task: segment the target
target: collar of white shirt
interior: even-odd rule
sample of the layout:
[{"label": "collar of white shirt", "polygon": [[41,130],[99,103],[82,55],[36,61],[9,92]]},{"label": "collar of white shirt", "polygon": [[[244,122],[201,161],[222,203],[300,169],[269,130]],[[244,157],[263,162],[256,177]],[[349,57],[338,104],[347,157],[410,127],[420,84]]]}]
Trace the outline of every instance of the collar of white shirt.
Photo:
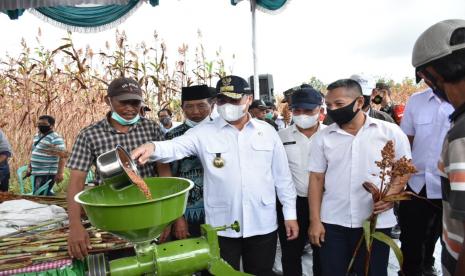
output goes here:
[{"label": "collar of white shirt", "polygon": [[430,102],[433,98],[434,99],[439,103],[441,103],[444,101],[438,97],[433,91],[432,89],[428,89],[427,92],[428,90],[427,94],[428,92],[428,99]]},{"label": "collar of white shirt", "polygon": [[299,131],[296,125],[294,124],[290,126],[293,133],[299,132]]}]

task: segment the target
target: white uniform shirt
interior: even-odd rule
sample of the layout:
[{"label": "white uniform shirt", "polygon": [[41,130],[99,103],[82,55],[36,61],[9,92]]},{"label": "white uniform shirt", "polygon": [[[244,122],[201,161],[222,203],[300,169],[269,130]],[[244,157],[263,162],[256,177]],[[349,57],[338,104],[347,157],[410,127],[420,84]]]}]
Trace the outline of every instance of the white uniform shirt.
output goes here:
[{"label": "white uniform shirt", "polygon": [[[206,218],[206,222],[214,226],[230,225],[237,220],[240,224],[240,233],[230,230],[219,232],[219,236],[232,237],[246,237],[267,234],[277,229],[276,202],[276,192],[283,206],[283,213],[286,220],[296,220],[296,193],[289,168],[285,150],[275,130],[267,122],[250,119],[241,131],[229,124],[223,119],[219,117],[212,121],[203,123],[191,129],[181,136],[169,141],[154,142],[156,149],[153,158],[162,162],[169,162],[195,155],[201,160],[204,170],[204,199]],[[218,168],[213,165],[213,159],[220,155],[225,164],[223,168]]]},{"label": "white uniform shirt", "polygon": [[[325,179],[320,216],[322,222],[353,228],[362,227],[362,222],[371,215],[373,208],[372,195],[363,188],[362,183],[368,181],[380,187],[381,181],[379,177],[380,170],[374,162],[382,159],[381,152],[387,141],[393,140],[397,160],[403,156],[410,158],[411,154],[407,137],[397,125],[365,116],[366,120],[364,125],[355,136],[344,131],[335,123],[318,132],[313,139],[309,164],[309,172],[325,173]],[[378,215],[377,228],[391,228],[397,223],[392,209]]]},{"label": "white uniform shirt", "polygon": [[427,197],[433,199],[438,199],[442,198],[440,172],[437,165],[441,154],[442,146],[445,136],[450,128],[449,115],[455,110],[450,104],[440,99],[433,93],[431,89],[425,91],[413,94],[408,101],[406,105],[403,118],[401,122],[401,127],[405,134],[409,136],[414,136],[412,151],[412,160],[418,172],[411,177],[409,181],[409,185],[415,193],[419,193],[426,183],[426,189]]},{"label": "white uniform shirt", "polygon": [[[279,131],[279,135],[286,151],[290,169],[292,174],[293,181],[295,185],[298,197],[307,197],[308,193],[309,174],[308,167],[309,157],[311,153],[310,149],[313,138],[315,136],[316,132],[310,137],[308,137],[299,131],[295,124]],[[317,131],[319,131],[326,127],[321,122]]]}]

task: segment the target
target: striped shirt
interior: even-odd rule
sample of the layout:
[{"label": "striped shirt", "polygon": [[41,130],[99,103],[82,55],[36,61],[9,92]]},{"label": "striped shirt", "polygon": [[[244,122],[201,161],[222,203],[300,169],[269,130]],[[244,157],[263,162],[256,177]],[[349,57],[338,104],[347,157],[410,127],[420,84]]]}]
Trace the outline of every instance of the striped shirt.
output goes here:
[{"label": "striped shirt", "polygon": [[444,275],[454,275],[458,257],[461,251],[464,237],[465,209],[465,104],[460,107],[451,115],[452,127],[449,131],[445,139],[441,158],[439,164],[439,168],[441,172],[441,178],[443,202],[443,238],[445,246],[442,252],[442,257],[443,271]]},{"label": "striped shirt", "polygon": [[43,151],[46,150],[65,150],[65,144],[63,138],[59,134],[55,132],[51,132],[43,138],[38,142],[40,138],[44,136],[44,134],[39,133],[34,136],[32,148],[31,159],[32,175],[53,175],[57,174],[58,170],[59,157],[48,154]]}]

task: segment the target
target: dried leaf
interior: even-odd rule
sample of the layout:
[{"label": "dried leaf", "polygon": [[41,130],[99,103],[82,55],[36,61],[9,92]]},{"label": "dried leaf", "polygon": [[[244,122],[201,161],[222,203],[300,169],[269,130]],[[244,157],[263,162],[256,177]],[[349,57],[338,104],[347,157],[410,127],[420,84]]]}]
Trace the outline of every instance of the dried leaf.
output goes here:
[{"label": "dried leaf", "polygon": [[362,184],[366,191],[372,194],[373,202],[377,202],[380,198],[380,192],[377,186],[370,182],[365,182]]},{"label": "dried leaf", "polygon": [[57,53],[58,51],[68,48],[72,46],[72,44],[68,44],[70,43],[63,45],[55,49],[51,52],[51,55],[53,55]]},{"label": "dried leaf", "polygon": [[408,192],[402,192],[398,194],[389,195],[385,196],[382,200],[386,202],[394,202],[407,200],[411,200],[412,195]]}]

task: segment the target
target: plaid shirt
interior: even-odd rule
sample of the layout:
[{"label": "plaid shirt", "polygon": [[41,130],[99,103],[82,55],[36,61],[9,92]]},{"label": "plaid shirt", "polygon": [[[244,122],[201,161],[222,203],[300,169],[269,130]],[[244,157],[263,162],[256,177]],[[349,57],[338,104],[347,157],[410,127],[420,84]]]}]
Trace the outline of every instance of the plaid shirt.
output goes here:
[{"label": "plaid shirt", "polygon": [[[19,274],[27,274],[31,273],[33,275],[46,275],[53,275],[56,273],[52,272],[48,273],[46,272],[47,270],[58,269],[62,270],[62,268],[66,266],[70,266],[74,262],[70,259],[62,259],[64,260],[60,260],[39,264],[37,265],[14,269],[4,271],[0,271],[0,276],[14,275]],[[38,272],[44,272],[44,274],[40,273]]]},{"label": "plaid shirt", "polygon": [[[157,124],[153,121],[142,117],[138,122],[130,127],[128,133],[123,133],[118,131],[110,125],[108,113],[106,119],[102,120],[83,129],[77,137],[73,147],[72,153],[67,163],[67,168],[82,171],[88,171],[92,165],[96,166],[96,160],[99,155],[114,149],[116,145],[120,145],[129,152],[149,141],[160,141],[164,140],[163,136]],[[156,176],[155,163],[149,163],[138,167],[139,172],[142,177],[147,177]],[[97,172],[96,178],[99,184],[102,182]]]}]

